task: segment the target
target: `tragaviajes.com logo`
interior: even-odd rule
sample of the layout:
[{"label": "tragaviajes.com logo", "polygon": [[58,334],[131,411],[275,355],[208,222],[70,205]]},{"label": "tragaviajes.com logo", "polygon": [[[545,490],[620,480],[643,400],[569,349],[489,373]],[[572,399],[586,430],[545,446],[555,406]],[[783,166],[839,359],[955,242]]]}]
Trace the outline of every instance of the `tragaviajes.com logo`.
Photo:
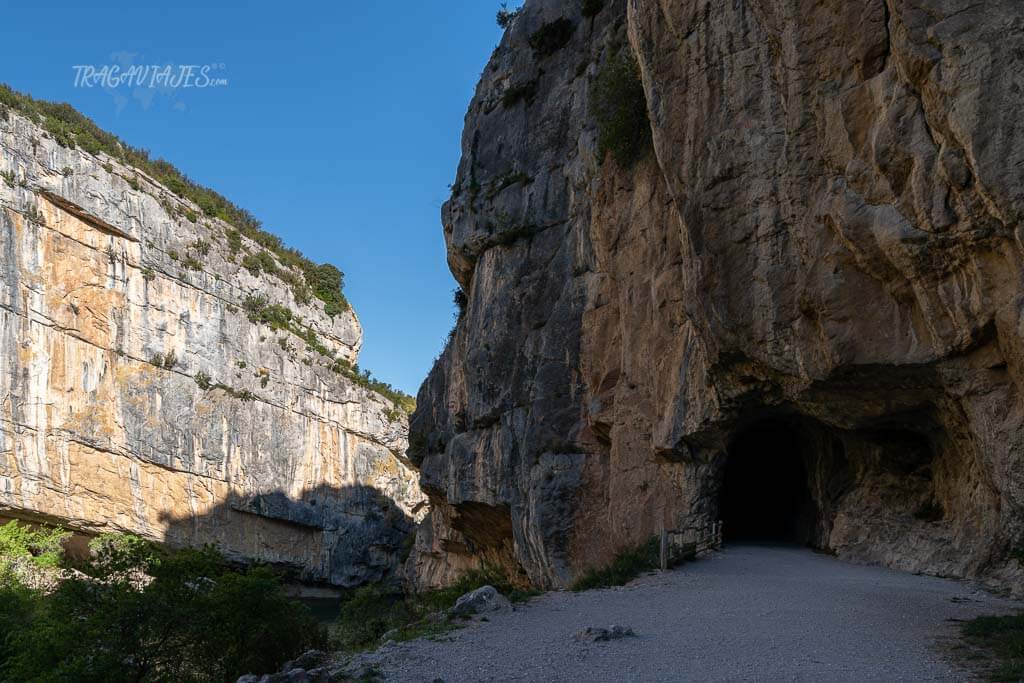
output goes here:
[{"label": "tragaviajes.com logo", "polygon": [[200,89],[214,87],[225,87],[229,79],[217,76],[217,72],[223,72],[225,64],[187,65],[166,65],[74,65],[75,77],[74,88],[96,88],[112,89],[120,87],[164,89],[177,89],[181,88]]}]

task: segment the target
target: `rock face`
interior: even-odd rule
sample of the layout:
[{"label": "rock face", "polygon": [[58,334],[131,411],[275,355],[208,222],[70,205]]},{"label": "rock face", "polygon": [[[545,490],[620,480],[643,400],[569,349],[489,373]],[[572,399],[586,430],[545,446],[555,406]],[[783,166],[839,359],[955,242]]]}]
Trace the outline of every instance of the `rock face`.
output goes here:
[{"label": "rock face", "polygon": [[[721,518],[727,464],[737,443],[764,443],[762,457],[783,457],[769,441],[781,428],[795,444],[810,503],[799,515],[799,539],[851,559],[914,571],[975,578],[1020,590],[1022,573],[1013,551],[1024,546],[1024,336],[1021,220],[1024,213],[1024,80],[1024,5],[1012,0],[970,6],[950,0],[740,0],[614,0],[590,18],[569,0],[528,0],[486,68],[466,120],[461,166],[443,220],[451,269],[469,297],[466,312],[419,394],[410,448],[433,508],[409,564],[420,586],[440,584],[480,561],[499,562],[540,586],[559,586],[661,528],[701,527]],[[641,160],[626,168],[599,154],[591,98],[596,75],[622,49],[638,62],[653,143]],[[545,40],[562,19],[561,41]]]},{"label": "rock face", "polygon": [[[225,238],[231,226],[209,217],[135,169],[59,144],[29,119],[7,110],[0,119],[0,249],[4,278],[0,302],[0,514],[59,522],[80,532],[129,531],[172,544],[218,543],[228,556],[293,566],[304,579],[348,585],[379,578],[397,565],[402,544],[423,504],[414,473],[403,461],[407,438],[406,417],[391,402],[339,375],[336,359],[355,362],[363,336],[351,309],[330,318],[318,300],[300,303],[282,279],[239,266],[243,254],[263,251],[246,237]],[[253,313],[285,306],[297,317],[283,327]]]}]

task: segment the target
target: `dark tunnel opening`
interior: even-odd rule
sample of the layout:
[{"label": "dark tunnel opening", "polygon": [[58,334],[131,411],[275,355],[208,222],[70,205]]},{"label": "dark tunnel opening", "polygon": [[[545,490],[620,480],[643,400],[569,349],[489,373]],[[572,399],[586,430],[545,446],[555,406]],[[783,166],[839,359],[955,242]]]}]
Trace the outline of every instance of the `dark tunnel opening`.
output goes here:
[{"label": "dark tunnel opening", "polygon": [[812,540],[816,510],[808,485],[808,478],[797,432],[794,427],[782,421],[771,420],[758,423],[739,434],[729,447],[720,497],[720,518],[723,523],[723,535],[726,542],[758,542],[804,544]]}]

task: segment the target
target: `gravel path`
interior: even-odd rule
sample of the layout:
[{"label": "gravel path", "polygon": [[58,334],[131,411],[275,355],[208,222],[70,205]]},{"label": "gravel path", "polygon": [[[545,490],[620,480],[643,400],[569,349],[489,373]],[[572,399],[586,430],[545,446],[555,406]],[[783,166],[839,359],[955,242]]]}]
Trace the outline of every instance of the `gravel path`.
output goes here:
[{"label": "gravel path", "polygon": [[[576,593],[562,592],[544,594],[510,613],[496,615],[453,633],[447,642],[421,640],[387,646],[380,671],[388,681],[465,681],[674,681],[769,680],[773,681],[964,680],[969,676],[946,660],[937,644],[957,631],[950,619],[966,619],[980,614],[1012,611],[1022,605],[984,593],[969,584],[844,563],[803,549],[733,545],[709,557],[670,572],[645,576],[625,587]],[[615,624],[631,626],[637,637],[607,642],[577,643],[572,636],[583,627]]]}]

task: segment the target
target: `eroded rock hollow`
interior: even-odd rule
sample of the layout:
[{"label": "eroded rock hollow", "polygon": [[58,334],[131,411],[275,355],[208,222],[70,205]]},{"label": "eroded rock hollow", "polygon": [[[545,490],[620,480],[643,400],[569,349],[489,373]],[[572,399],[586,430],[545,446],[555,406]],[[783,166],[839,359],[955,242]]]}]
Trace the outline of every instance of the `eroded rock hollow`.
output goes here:
[{"label": "eroded rock hollow", "polygon": [[[420,391],[410,447],[433,507],[408,566],[419,586],[435,585],[482,561],[497,562],[539,586],[562,586],[662,527],[684,528],[727,518],[726,536],[760,513],[779,516],[773,533],[860,561],[1020,587],[1023,572],[1013,553],[1024,545],[1024,338],[1021,223],[1024,195],[1024,4],[1009,0],[970,5],[950,0],[740,0],[618,0],[601,3],[528,0],[488,64],[467,115],[461,165],[443,219],[450,266],[469,302],[447,347]],[[634,157],[607,153],[597,113],[614,103],[594,101],[609,63],[635,59],[650,140]],[[790,509],[764,489],[781,486]]]}]

